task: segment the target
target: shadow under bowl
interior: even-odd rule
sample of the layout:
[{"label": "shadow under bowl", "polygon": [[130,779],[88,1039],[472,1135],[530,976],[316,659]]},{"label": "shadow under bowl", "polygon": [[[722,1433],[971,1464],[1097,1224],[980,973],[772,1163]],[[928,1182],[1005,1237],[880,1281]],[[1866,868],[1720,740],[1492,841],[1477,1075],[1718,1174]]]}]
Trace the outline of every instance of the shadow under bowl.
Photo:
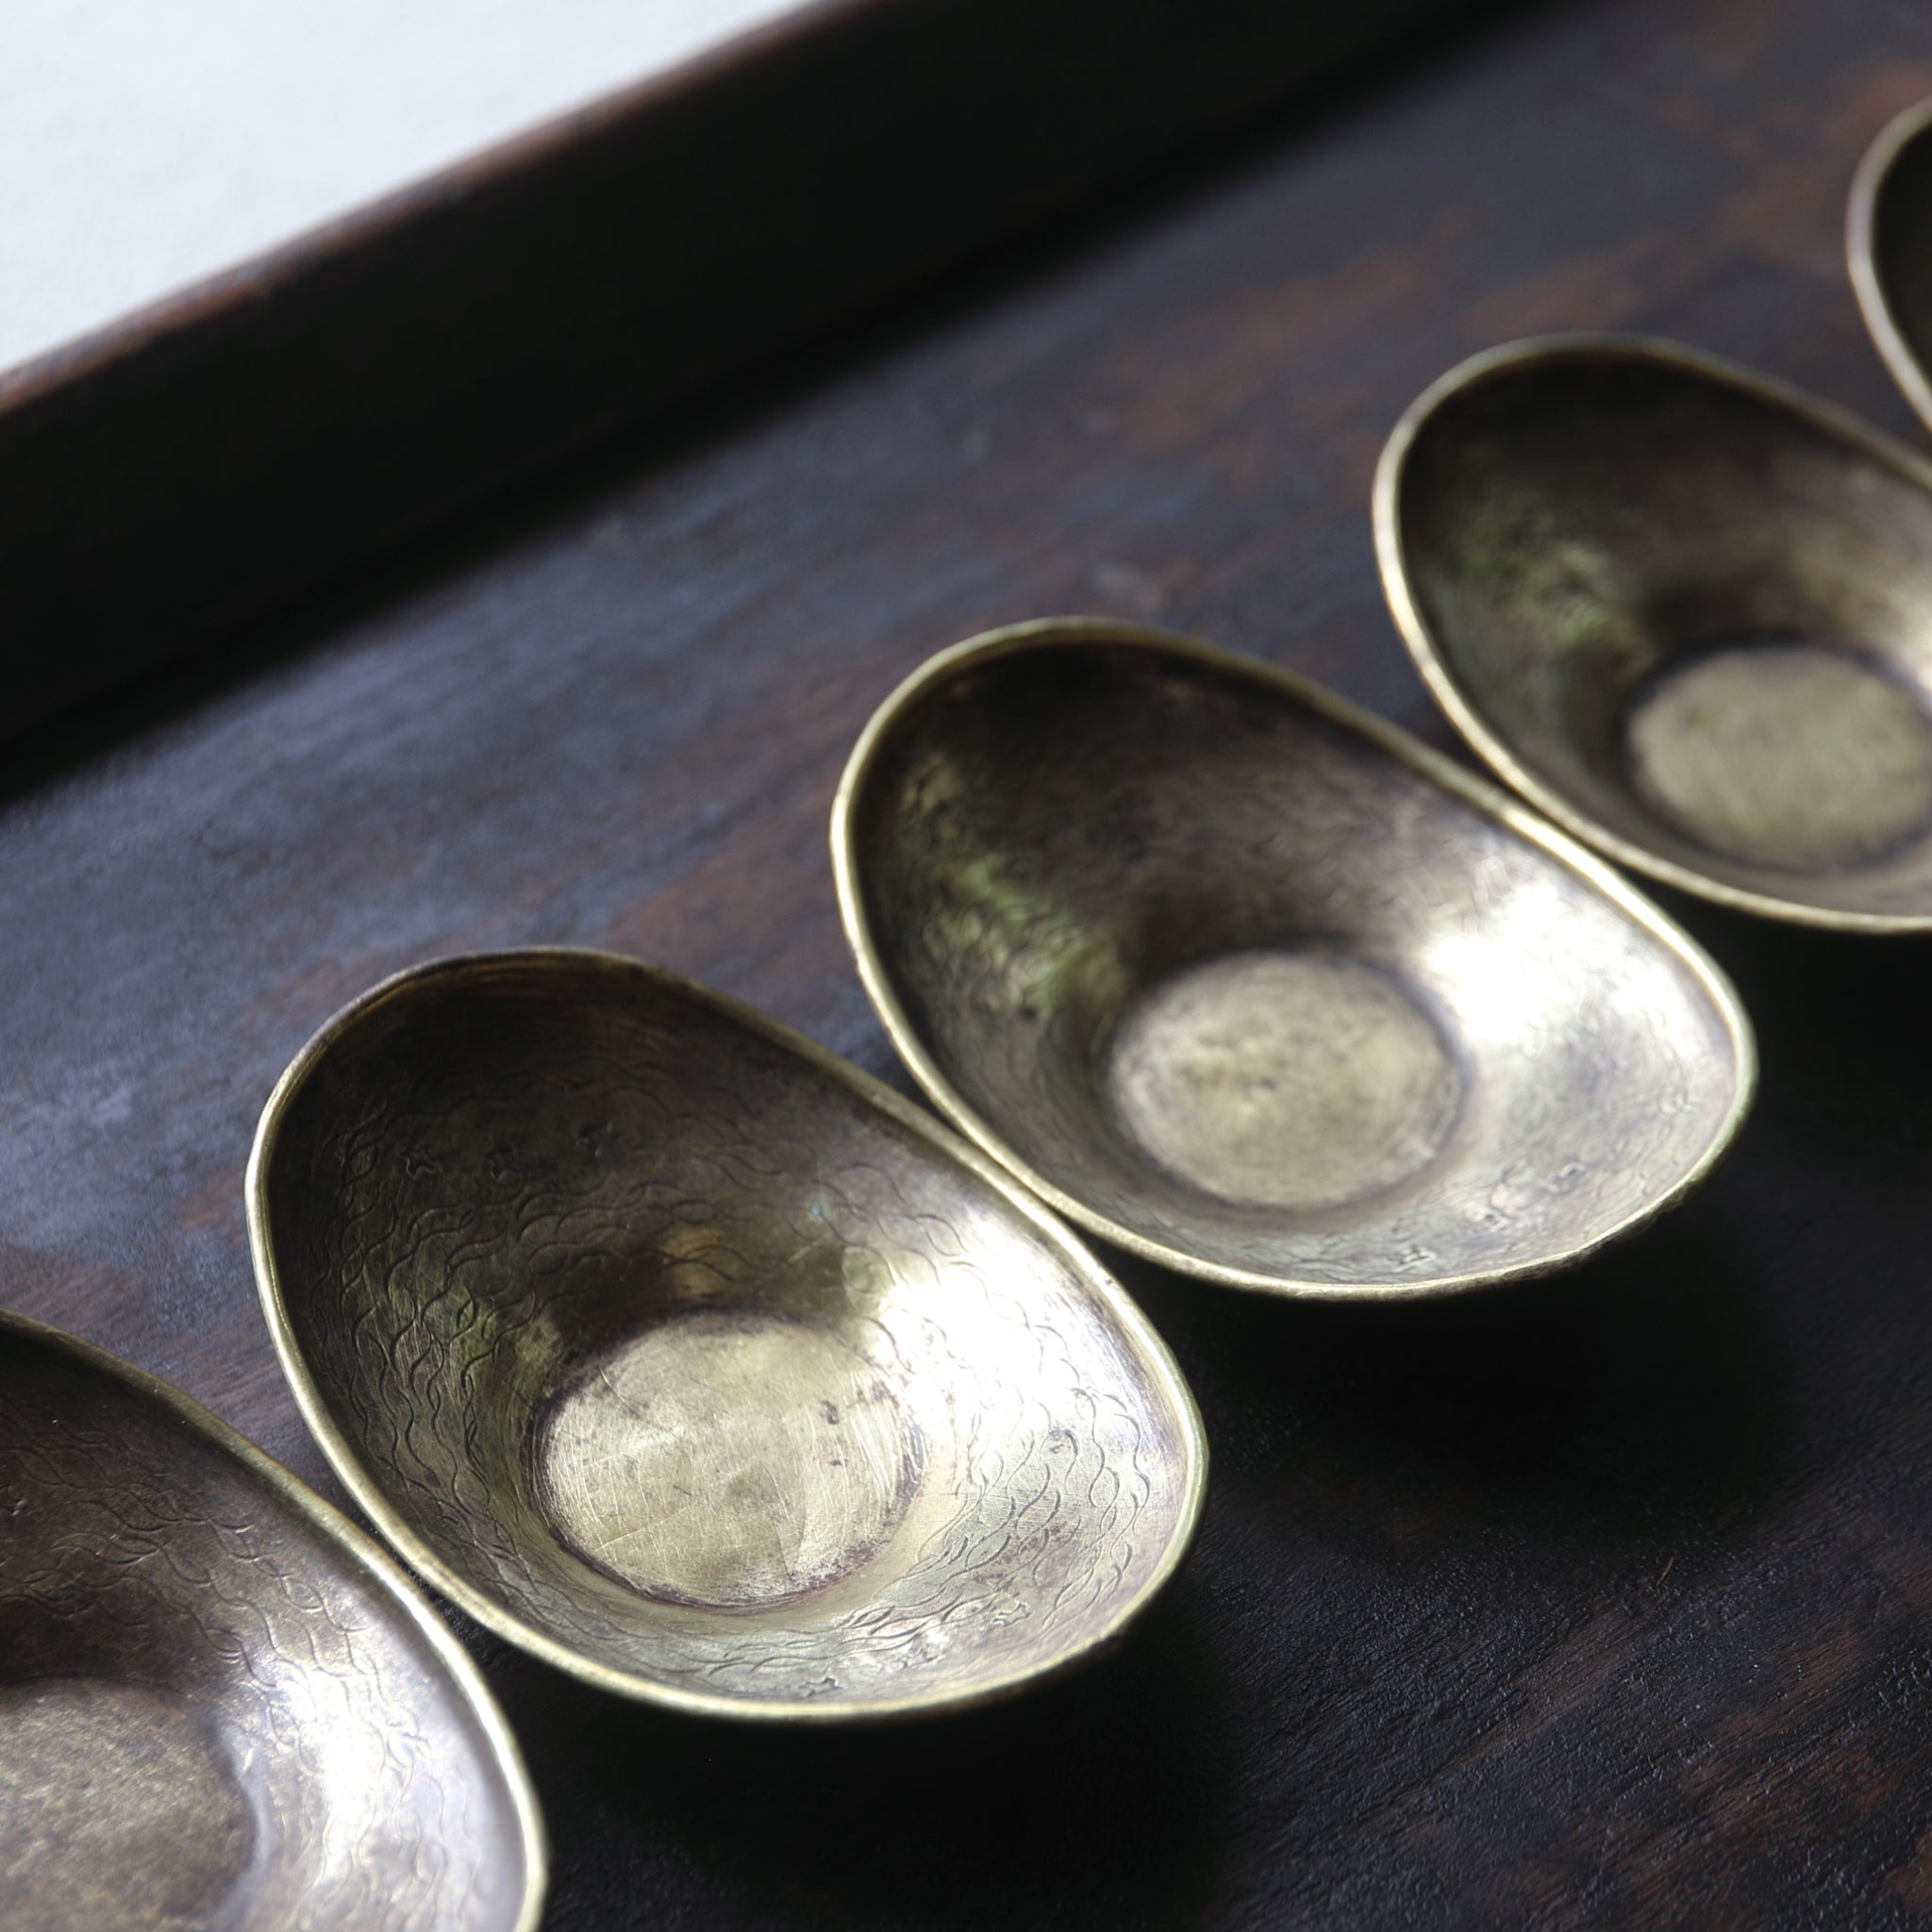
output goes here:
[{"label": "shadow under bowl", "polygon": [[1108,1240],[1190,1274],[1278,1293],[1338,1296],[1440,1293],[1551,1271],[1635,1228],[1695,1187],[1730,1142],[1756,1080],[1751,1031],[1726,981],[1691,941],[1603,865],[1502,794],[1401,733],[1301,679],[1181,638],[1093,620],[1050,620],[974,639],[924,666],[875,715],[852,756],[834,812],[833,841],[842,912],[869,992],[900,1051],[935,1101],[1041,1196]]},{"label": "shadow under bowl", "polygon": [[1932,930],[1932,466],[1854,418],[1722,360],[1663,342],[1591,338],[1525,342],[1474,358],[1424,393],[1398,426],[1383,458],[1375,492],[1376,537],[1391,607],[1425,679],[1471,744],[1533,804],[1620,861],[1736,909],[1818,926],[1873,932]]},{"label": "shadow under bowl", "polygon": [[1075,1241],[969,1147],[874,1081],[749,1008],[633,961],[583,951],[529,951],[447,961],[400,975],[345,1010],[296,1059],[264,1114],[248,1186],[264,1309],[303,1408],[343,1481],[400,1553],[452,1601],[530,1652],[612,1691],[713,1715],[824,1719],[888,1717],[983,1703],[1092,1654],[1115,1639],[1180,1561],[1199,1512],[1206,1452],[1192,1402],[1161,1341]]},{"label": "shadow under bowl", "polygon": [[412,1587],[369,1540],[232,1431],[167,1386],[76,1340],[14,1315],[0,1320],[0,1919],[11,1932],[176,1932],[183,1927],[411,1926],[426,1932],[535,1932],[546,1856],[535,1800],[507,1729],[472,1662]]}]

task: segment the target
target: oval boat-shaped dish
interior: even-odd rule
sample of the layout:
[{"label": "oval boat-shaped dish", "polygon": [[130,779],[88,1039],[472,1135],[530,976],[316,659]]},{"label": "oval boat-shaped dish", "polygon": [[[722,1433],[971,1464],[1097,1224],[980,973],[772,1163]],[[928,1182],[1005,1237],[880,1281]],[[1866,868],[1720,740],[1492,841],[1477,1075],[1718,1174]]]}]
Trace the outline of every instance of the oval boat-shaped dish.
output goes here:
[{"label": "oval boat-shaped dish", "polygon": [[1932,466],[1849,415],[1712,357],[1645,339],[1587,338],[1522,342],[1472,359],[1427,391],[1394,430],[1376,478],[1374,525],[1386,593],[1421,672],[1465,737],[1529,801],[1612,857],[1674,886],[1743,911],[1844,931],[1932,930]]},{"label": "oval boat-shaped dish", "polygon": [[1756,1072],[1749,1027],[1724,976],[1663,915],[1535,816],[1402,733],[1298,677],[1183,639],[1110,623],[1058,619],[990,634],[934,658],[885,703],[856,746],[834,808],[833,843],[841,908],[868,991],[897,1047],[936,1102],[1042,1197],[1108,1240],[1181,1271],[1231,1285],[1305,1296],[1416,1296],[1551,1271],[1633,1229],[1682,1197],[1720,1158],[1747,1108]]},{"label": "oval boat-shaped dish", "polygon": [[73,1338],[14,1315],[0,1320],[0,1916],[10,1932],[535,1932],[546,1861],[539,1812],[515,1747],[477,1671],[412,1585],[367,1538],[230,1429],[167,1385]]},{"label": "oval boat-shaped dish", "polygon": [[1869,330],[1886,364],[1922,419],[1932,425],[1932,99],[1901,112],[1886,126],[1865,155],[1854,180],[1847,214],[1847,258],[1854,288]]},{"label": "oval boat-shaped dish", "polygon": [[452,960],[403,974],[332,1020],[294,1062],[267,1107],[248,1178],[251,1226],[265,1310],[302,1407],[344,1483],[402,1555],[444,1594],[515,1643],[606,1689],[698,1712],[763,1718],[872,1719],[975,1704],[1015,1690],[1101,1648],[1149,1601],[1185,1553],[1203,1494],[1205,1448],[1192,1401],[1158,1337],[1075,1241],[971,1148],[868,1076],[752,1009],[632,960],[580,951],[532,951]]}]

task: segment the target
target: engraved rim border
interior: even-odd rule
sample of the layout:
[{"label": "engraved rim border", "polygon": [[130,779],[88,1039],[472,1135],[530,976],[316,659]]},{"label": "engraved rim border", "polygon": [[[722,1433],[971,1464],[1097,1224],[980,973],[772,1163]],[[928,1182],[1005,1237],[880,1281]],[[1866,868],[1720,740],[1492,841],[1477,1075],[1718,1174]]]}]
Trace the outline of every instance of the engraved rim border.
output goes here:
[{"label": "engraved rim border", "polygon": [[1863,156],[1856,173],[1847,206],[1845,243],[1847,265],[1854,291],[1868,330],[1890,373],[1922,421],[1932,425],[1932,382],[1900,328],[1878,268],[1875,251],[1875,219],[1882,192],[1898,156],[1932,125],[1932,98],[1907,108],[1887,124]]},{"label": "engraved rim border", "polygon": [[[425,961],[390,975],[336,1013],[311,1038],[280,1077],[261,1115],[247,1168],[245,1196],[251,1252],[264,1316],[298,1407],[340,1480],[385,1540],[427,1583],[483,1625],[537,1658],[602,1690],[691,1715],[838,1725],[911,1719],[995,1704],[1105,1656],[1162,1591],[1192,1547],[1206,1496],[1208,1447],[1197,1403],[1169,1347],[1139,1307],[1068,1227],[1016,1184],[1011,1174],[939,1121],[833,1051],[746,1003],[641,959],[594,947],[536,946],[464,954]],[[991,1187],[1056,1250],[1133,1343],[1175,1413],[1186,1472],[1174,1530],[1150,1577],[1094,1636],[1064,1654],[961,1691],[835,1705],[807,1700],[749,1699],[683,1689],[598,1662],[551,1637],[454,1573],[408,1526],[367,1472],[327,1409],[294,1341],[275,1257],[265,1188],[282,1120],[308,1075],[337,1040],[380,1006],[425,981],[488,974],[545,962],[637,978],[695,1000],[799,1057],[818,1073],[874,1107]]]},{"label": "engraved rim border", "polygon": [[0,1309],[0,1335],[9,1331],[49,1346],[134,1389],[244,1468],[290,1511],[366,1575],[375,1591],[391,1599],[428,1644],[475,1718],[489,1757],[503,1779],[516,1814],[525,1872],[524,1892],[513,1932],[538,1932],[549,1877],[548,1841],[539,1800],[514,1736],[476,1662],[406,1571],[361,1528],[220,1417],[162,1378],[65,1329],[10,1310]]},{"label": "engraved rim border", "polygon": [[[866,991],[895,1048],[932,1101],[1027,1188],[1078,1224],[1130,1253],[1195,1278],[1289,1298],[1335,1301],[1421,1299],[1489,1288],[1556,1274],[1634,1234],[1676,1206],[1702,1185],[1730,1149],[1756,1096],[1759,1067],[1753,1028],[1728,976],[1694,940],[1612,868],[1518,801],[1393,724],[1297,673],[1183,635],[1105,618],[1061,617],[1033,620],[983,633],[935,654],[908,676],[874,711],[851,752],[834,801],[830,837],[841,917]],[[1703,1155],[1669,1190],[1598,1236],[1534,1260],[1509,1267],[1413,1280],[1336,1283],[1306,1280],[1226,1267],[1139,1234],[1095,1209],[1024,1162],[948,1080],[913,1028],[882,964],[863,905],[855,822],[858,802],[887,734],[928,689],[968,664],[1066,644],[1136,647],[1191,660],[1225,675],[1269,687],[1360,737],[1397,762],[1517,833],[1586,880],[1690,970],[1723,1020],[1737,1069],[1731,1105]]]},{"label": "engraved rim border", "polygon": [[1665,339],[1625,334],[1576,334],[1528,338],[1480,353],[1457,365],[1426,389],[1400,418],[1380,457],[1374,487],[1374,537],[1382,585],[1391,616],[1427,688],[1462,736],[1505,782],[1570,833],[1639,873],[1728,909],[1817,929],[1879,935],[1932,932],[1932,913],[1880,913],[1818,907],[1726,883],[1653,851],[1607,828],[1522,762],[1483,716],[1456,675],[1420,608],[1410,581],[1399,505],[1407,458],[1426,422],[1448,399],[1498,375],[1543,364],[1625,361],[1691,374],[1770,405],[1844,442],[1932,497],[1932,463],[1846,409],[1724,358]]}]

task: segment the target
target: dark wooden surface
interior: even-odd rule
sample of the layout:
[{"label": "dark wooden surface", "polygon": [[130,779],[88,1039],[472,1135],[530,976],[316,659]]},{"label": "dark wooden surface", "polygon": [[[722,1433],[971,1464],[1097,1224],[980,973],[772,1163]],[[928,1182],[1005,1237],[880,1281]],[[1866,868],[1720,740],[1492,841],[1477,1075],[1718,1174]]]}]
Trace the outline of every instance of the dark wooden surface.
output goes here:
[{"label": "dark wooden surface", "polygon": [[1496,11],[1497,0],[821,0],[660,78],[612,96],[322,229],[0,380],[0,736],[174,653],[237,630],[484,502],[508,486],[1044,217],[1193,137],[1449,20]]},{"label": "dark wooden surface", "polygon": [[[1932,13],[1906,0],[1604,0],[1541,14],[1314,123],[1299,121],[873,335],[675,443],[637,449],[402,575],[14,758],[0,821],[0,1214],[5,1299],[166,1374],[334,1494],[276,1371],[249,1281],[238,1189],[253,1120],[279,1068],[327,1012],[388,970],[433,953],[522,941],[585,941],[641,953],[761,1003],[877,1072],[893,1071],[838,933],[824,839],[832,784],[868,708],[923,654],[988,623],[1074,608],[1162,620],[1294,665],[1445,742],[1380,608],[1364,503],[1378,442],[1409,396],[1464,351],[1536,328],[1639,326],[1740,355],[1903,429],[1907,418],[1863,338],[1839,259],[1842,192],[1869,135],[1932,83]],[[1735,1158],[1688,1208],[1574,1274],[1485,1300],[1375,1311],[1296,1308],[1122,1266],[1199,1392],[1216,1457],[1199,1549],[1122,1655],[1061,1687],[967,1720],[860,1735],[798,1737],[677,1721],[621,1705],[478,1641],[535,1773],[556,1841],[556,1928],[1908,1925],[1932,1912],[1932,1015],[1924,945],[1806,935],[1673,904],[1733,972],[1762,1030],[1764,1093]]]}]

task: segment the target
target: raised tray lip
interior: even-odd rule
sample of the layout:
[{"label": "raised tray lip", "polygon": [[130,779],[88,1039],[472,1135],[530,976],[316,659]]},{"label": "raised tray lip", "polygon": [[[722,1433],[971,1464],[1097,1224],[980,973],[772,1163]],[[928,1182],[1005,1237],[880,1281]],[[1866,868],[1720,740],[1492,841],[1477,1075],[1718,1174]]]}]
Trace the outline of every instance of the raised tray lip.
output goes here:
[{"label": "raised tray lip", "polygon": [[[424,561],[480,516],[533,509],[582,469],[686,441],[745,387],[807,373],[835,336],[1066,217],[1202,138],[1292,100],[1314,112],[1326,79],[1353,88],[1383,58],[1411,64],[1487,16],[1481,0],[1377,0],[1341,14],[1212,0],[1199,18],[1155,7],[1108,15],[1088,0],[1042,31],[1024,0],[795,0],[786,9],[344,211],[258,255],[0,371],[0,621],[10,633],[61,638],[63,649],[25,654],[0,699],[0,738],[28,733],[142,682],[172,658],[224,642],[242,652],[372,573]],[[954,219],[928,219],[935,192]]]},{"label": "raised tray lip", "polygon": [[549,1844],[539,1801],[517,1741],[481,1671],[413,1579],[369,1534],[220,1417],[164,1379],[69,1331],[9,1309],[0,1308],[0,1335],[9,1333],[56,1350],[136,1391],[241,1466],[272,1493],[282,1507],[363,1573],[374,1589],[391,1599],[428,1644],[473,1714],[516,1812],[525,1875],[524,1893],[513,1932],[538,1932],[548,1884]]},{"label": "raised tray lip", "polygon": [[[1209,1282],[1289,1298],[1332,1301],[1407,1301],[1491,1288],[1556,1274],[1634,1234],[1682,1202],[1709,1176],[1733,1145],[1756,1096],[1759,1065],[1751,1021],[1727,975],[1689,933],[1599,858],[1519,801],[1381,717],[1297,673],[1190,636],[1108,618],[1071,616],[1030,620],[976,635],[934,655],[905,678],[872,714],[849,756],[833,805],[829,838],[841,916],[863,985],[892,1043],[933,1103],[1034,1192],[1074,1223],[1138,1257]],[[1658,1198],[1590,1241],[1515,1267],[1412,1280],[1337,1283],[1289,1278],[1211,1263],[1135,1232],[1093,1209],[1023,1161],[949,1081],[915,1030],[882,964],[860,889],[856,823],[858,805],[887,734],[929,688],[966,666],[1037,650],[1094,644],[1146,649],[1269,687],[1359,736],[1405,766],[1514,831],[1594,886],[1691,971],[1724,1022],[1737,1068],[1731,1105],[1700,1160]]]},{"label": "raised tray lip", "polygon": [[[259,1121],[246,1173],[245,1198],[251,1252],[264,1316],[300,1412],[344,1487],[395,1551],[436,1590],[487,1628],[541,1660],[602,1690],[691,1715],[841,1725],[914,1719],[993,1704],[1070,1672],[1109,1651],[1168,1585],[1197,1536],[1206,1492],[1209,1448],[1198,1406],[1174,1357],[1152,1323],[1073,1231],[1015,1182],[1009,1173],[927,1112],[820,1043],[746,1002],[642,959],[597,947],[529,946],[464,953],[425,960],[385,978],[334,1014],[308,1041],[279,1078]],[[1186,1472],[1175,1526],[1155,1571],[1097,1635],[1062,1657],[1008,1673],[966,1691],[842,1704],[741,1698],[677,1688],[597,1662],[550,1637],[451,1571],[406,1524],[360,1461],[329,1413],[294,1341],[270,1230],[266,1187],[282,1122],[311,1073],[337,1041],[382,1006],[427,981],[489,975],[534,965],[569,966],[647,982],[693,1000],[789,1051],[991,1187],[1058,1254],[1140,1350],[1179,1423]]]},{"label": "raised tray lip", "polygon": [[1883,935],[1932,932],[1932,913],[1877,913],[1816,907],[1728,884],[1662,856],[1607,828],[1528,768],[1490,726],[1466,692],[1419,608],[1412,587],[1399,505],[1408,458],[1425,425],[1443,403],[1487,381],[1535,367],[1640,362],[1704,378],[1785,410],[1859,451],[1907,482],[1932,496],[1932,462],[1855,414],[1783,380],[1690,344],[1639,333],[1582,333],[1530,337],[1483,351],[1458,363],[1427,387],[1401,416],[1382,452],[1374,479],[1373,514],[1378,565],[1389,609],[1420,675],[1458,732],[1503,781],[1571,835],[1641,874],[1725,908],[1788,924],[1831,931]]},{"label": "raised tray lip", "polygon": [[1886,125],[1861,158],[1848,196],[1845,229],[1846,264],[1855,295],[1871,338],[1898,387],[1905,394],[1922,422],[1932,426],[1932,381],[1900,328],[1877,265],[1875,225],[1881,192],[1899,156],[1932,125],[1932,97],[1903,109]]},{"label": "raised tray lip", "polygon": [[0,368],[0,412],[27,403],[69,383],[80,382],[166,337],[187,331],[225,311],[242,309],[408,225],[424,212],[493,187],[615,124],[679,99],[694,86],[819,30],[841,14],[862,11],[872,0],[796,0],[784,11],[735,29],[636,77],[617,80],[568,107],[540,114],[519,128],[475,146],[221,266]]}]

